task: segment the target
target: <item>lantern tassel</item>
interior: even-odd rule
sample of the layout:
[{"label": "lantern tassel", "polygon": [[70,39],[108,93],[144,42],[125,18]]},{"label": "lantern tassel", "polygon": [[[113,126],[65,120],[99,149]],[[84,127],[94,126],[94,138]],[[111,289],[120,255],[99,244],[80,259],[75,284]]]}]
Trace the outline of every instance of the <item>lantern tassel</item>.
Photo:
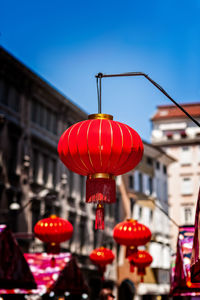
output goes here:
[{"label": "lantern tassel", "polygon": [[144,282],[144,276],[146,273],[145,267],[138,267],[137,273],[139,273],[137,274],[141,276],[141,280],[139,281]]},{"label": "lantern tassel", "polygon": [[133,246],[128,246],[127,245],[126,250],[125,258],[127,258],[134,253],[137,252],[138,248],[137,250],[137,247]]},{"label": "lantern tassel", "polygon": [[89,203],[94,202],[98,202],[100,201],[106,203],[115,203],[116,201],[116,187],[115,180],[110,178],[109,179],[103,178],[88,178],[86,182],[86,202]]},{"label": "lantern tassel", "polygon": [[130,272],[133,273],[135,269],[135,265],[134,265],[133,261],[130,261]]},{"label": "lantern tassel", "polygon": [[104,281],[105,280],[104,275],[104,274],[106,270],[106,266],[99,265],[101,266],[97,267],[99,268],[99,272],[101,276],[101,280]]},{"label": "lantern tassel", "polygon": [[104,207],[102,203],[98,203],[96,210],[96,214],[95,227],[96,230],[99,229],[103,230],[104,228]]},{"label": "lantern tassel", "polygon": [[54,256],[52,256],[50,264],[52,268],[54,268],[56,264],[56,260]]}]

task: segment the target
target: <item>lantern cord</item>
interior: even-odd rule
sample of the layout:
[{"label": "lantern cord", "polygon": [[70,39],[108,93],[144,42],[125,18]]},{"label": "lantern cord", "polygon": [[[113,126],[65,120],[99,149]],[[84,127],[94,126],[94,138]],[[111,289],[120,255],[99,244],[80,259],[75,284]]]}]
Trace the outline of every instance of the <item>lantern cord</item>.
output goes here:
[{"label": "lantern cord", "polygon": [[[94,76],[98,79],[99,78],[101,83],[101,80],[101,78],[106,77],[121,77],[138,76],[143,76],[148,80],[158,89],[169,99],[187,116],[189,118],[198,126],[200,127],[200,123],[195,119],[180,105],[166,92],[163,88],[146,74],[142,72],[130,72],[128,73],[114,74],[110,74],[106,75],[106,74],[99,73],[96,75]],[[100,85],[99,97],[98,102],[101,103],[101,84]]]},{"label": "lantern cord", "polygon": [[[101,79],[100,75],[98,76],[100,77],[96,77],[97,89],[98,104],[98,113],[101,114],[101,89],[102,91],[101,86]],[[100,74],[101,74],[102,73],[98,73]]]}]

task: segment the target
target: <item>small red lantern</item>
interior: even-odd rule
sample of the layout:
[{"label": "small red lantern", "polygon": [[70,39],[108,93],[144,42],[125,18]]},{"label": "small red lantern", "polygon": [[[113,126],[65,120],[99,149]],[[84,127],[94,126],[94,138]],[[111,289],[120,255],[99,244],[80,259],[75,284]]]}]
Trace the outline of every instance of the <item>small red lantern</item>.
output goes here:
[{"label": "small red lantern", "polygon": [[131,219],[127,219],[126,221],[118,223],[114,228],[113,233],[113,237],[118,244],[122,245],[127,246],[126,253],[126,257],[127,257],[132,253],[136,252],[137,250],[137,246],[145,245],[146,243],[150,241],[151,237],[151,232],[148,227],[140,223],[139,223],[135,220]]},{"label": "small red lantern", "polygon": [[99,247],[101,248],[94,249],[91,253],[89,257],[92,262],[96,265],[97,265],[102,276],[102,280],[103,279],[103,275],[106,269],[106,265],[112,263],[115,257],[115,256],[111,250],[103,247]]},{"label": "small red lantern", "polygon": [[46,218],[41,220],[37,222],[34,228],[34,232],[36,237],[47,244],[47,252],[50,253],[59,253],[59,244],[71,238],[73,232],[73,228],[72,224],[68,221],[64,219],[60,218],[55,215],[52,215],[48,218]]},{"label": "small red lantern", "polygon": [[130,264],[130,271],[132,272],[134,271],[134,267],[137,267],[137,274],[140,275],[141,275],[141,280],[143,283],[143,277],[146,273],[145,268],[149,266],[152,263],[153,259],[152,257],[147,251],[143,250],[138,250],[138,251],[134,253],[128,257]]},{"label": "small red lantern", "polygon": [[132,170],[141,160],[143,153],[143,145],[140,137],[137,132],[127,125],[119,122],[113,121],[113,117],[111,115],[103,114],[94,114],[89,116],[89,119],[75,124],[68,128],[62,135],[59,141],[58,148],[58,152],[61,160],[70,170],[81,175],[87,176],[86,189],[86,202],[94,202],[98,203],[97,207],[95,228],[104,229],[104,223],[103,218],[104,214],[103,207],[103,203],[113,203],[116,201],[115,196],[116,191],[114,177]]}]

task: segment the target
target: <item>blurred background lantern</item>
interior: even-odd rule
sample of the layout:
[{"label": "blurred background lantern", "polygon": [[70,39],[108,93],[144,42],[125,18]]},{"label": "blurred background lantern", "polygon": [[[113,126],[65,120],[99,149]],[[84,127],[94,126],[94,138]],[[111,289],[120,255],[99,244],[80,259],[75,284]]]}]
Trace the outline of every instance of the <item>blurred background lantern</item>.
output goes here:
[{"label": "blurred background lantern", "polygon": [[50,253],[59,253],[60,249],[60,243],[61,243],[70,239],[73,233],[73,227],[71,223],[70,222],[55,215],[52,215],[48,218],[46,218],[41,220],[37,222],[34,228],[34,230],[35,236],[45,243],[47,243],[47,252]]},{"label": "blurred background lantern", "polygon": [[100,274],[101,274],[102,278],[103,279],[104,279],[103,275],[106,269],[106,265],[112,263],[115,257],[114,253],[109,249],[102,247],[98,248],[97,248],[92,251],[89,257],[92,262],[96,265],[98,266]]},{"label": "blurred background lantern", "polygon": [[134,271],[134,267],[137,267],[137,274],[140,275],[141,275],[141,282],[143,282],[143,277],[146,273],[145,268],[149,266],[150,266],[151,262],[152,264],[153,259],[152,257],[147,251],[143,250],[139,250],[129,256],[128,258],[130,263],[130,271],[132,272]]},{"label": "blurred background lantern", "polygon": [[137,132],[127,125],[113,120],[112,115],[102,114],[94,114],[87,117],[90,119],[75,124],[68,128],[62,135],[59,141],[58,147],[58,151],[61,161],[65,164],[68,169],[81,175],[87,176],[86,189],[86,202],[93,202],[97,203],[95,228],[104,229],[104,203],[114,203],[116,200],[115,176],[125,173],[131,170],[139,163],[142,158],[143,152],[143,145],[140,137]]},{"label": "blurred background lantern", "polygon": [[126,251],[126,257],[137,251],[137,246],[145,245],[146,243],[150,241],[151,237],[151,232],[148,227],[140,223],[139,224],[136,220],[130,219],[126,219],[128,220],[118,223],[114,228],[113,233],[113,237],[118,244],[122,245],[127,246]]}]

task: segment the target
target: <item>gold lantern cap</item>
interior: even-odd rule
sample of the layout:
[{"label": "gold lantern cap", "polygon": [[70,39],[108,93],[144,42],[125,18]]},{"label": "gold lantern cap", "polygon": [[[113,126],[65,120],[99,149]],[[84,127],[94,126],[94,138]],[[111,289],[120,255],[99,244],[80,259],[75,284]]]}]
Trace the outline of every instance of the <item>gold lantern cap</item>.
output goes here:
[{"label": "gold lantern cap", "polygon": [[113,120],[113,116],[112,115],[99,113],[97,114],[92,114],[88,116],[88,119],[102,119]]}]

